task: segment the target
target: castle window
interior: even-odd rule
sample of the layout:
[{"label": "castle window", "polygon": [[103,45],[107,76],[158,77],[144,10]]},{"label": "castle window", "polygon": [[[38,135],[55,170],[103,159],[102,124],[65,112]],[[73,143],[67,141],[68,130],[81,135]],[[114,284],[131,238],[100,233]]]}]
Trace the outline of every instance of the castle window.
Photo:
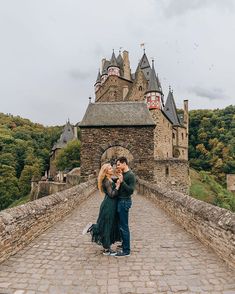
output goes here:
[{"label": "castle window", "polygon": [[143,90],[142,86],[139,86],[139,91],[142,91]]},{"label": "castle window", "polygon": [[175,133],[173,133],[173,139],[175,139]]},{"label": "castle window", "polygon": [[168,151],[167,153],[167,158],[168,156]]},{"label": "castle window", "polygon": [[181,136],[182,134],[182,141],[184,138],[184,134],[182,132]]},{"label": "castle window", "polygon": [[169,175],[169,167],[167,165],[165,168],[165,176],[168,177]]},{"label": "castle window", "polygon": [[184,150],[182,150],[182,154],[184,155]]}]

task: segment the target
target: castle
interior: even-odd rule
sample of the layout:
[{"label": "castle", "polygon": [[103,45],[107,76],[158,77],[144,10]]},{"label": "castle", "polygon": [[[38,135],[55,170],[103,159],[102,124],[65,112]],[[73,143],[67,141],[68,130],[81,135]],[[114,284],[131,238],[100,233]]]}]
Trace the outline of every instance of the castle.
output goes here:
[{"label": "castle", "polygon": [[65,125],[59,139],[57,141],[53,146],[51,151],[50,158],[50,162],[48,176],[49,179],[54,179],[58,173],[59,172],[56,167],[56,161],[58,154],[60,150],[67,146],[68,142],[72,141],[77,139],[77,127],[72,125],[69,120],[68,120]]},{"label": "castle", "polygon": [[79,125],[81,132],[81,173],[84,178],[100,168],[100,164],[105,161],[114,159],[123,154],[130,160],[133,170],[143,179],[154,181],[160,186],[169,185],[176,190],[187,191],[189,182],[188,171],[188,100],[184,100],[184,109],[178,114],[172,89],[170,87],[166,102],[164,102],[164,93],[158,76],[155,69],[153,60],[151,67],[145,52],[144,52],[135,72],[131,71],[128,51],[124,51],[116,57],[114,51],[109,61],[103,58],[101,71],[99,71],[95,85],[95,102],[89,104],[83,119]]}]

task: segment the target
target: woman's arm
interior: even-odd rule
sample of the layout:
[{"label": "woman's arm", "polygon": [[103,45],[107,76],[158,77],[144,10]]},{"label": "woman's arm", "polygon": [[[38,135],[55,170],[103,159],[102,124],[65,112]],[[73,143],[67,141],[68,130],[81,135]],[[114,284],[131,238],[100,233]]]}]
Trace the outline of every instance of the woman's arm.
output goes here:
[{"label": "woman's arm", "polygon": [[112,198],[116,197],[118,194],[118,189],[120,185],[116,185],[116,186],[114,189],[112,186],[112,182],[110,181],[106,178],[103,183],[103,188],[107,195]]}]

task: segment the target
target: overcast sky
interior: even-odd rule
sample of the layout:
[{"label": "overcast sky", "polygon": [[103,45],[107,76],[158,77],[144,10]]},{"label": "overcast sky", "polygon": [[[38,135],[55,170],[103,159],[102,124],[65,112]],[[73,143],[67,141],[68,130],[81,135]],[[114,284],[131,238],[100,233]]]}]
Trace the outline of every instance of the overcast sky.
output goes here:
[{"label": "overcast sky", "polygon": [[0,0],[0,112],[15,114],[46,125],[63,125],[68,117],[72,123],[76,123],[82,119],[88,104],[88,97],[92,96],[94,101],[94,92],[93,87],[102,57],[110,58],[113,48],[117,55],[119,48],[129,51],[132,71],[135,71],[137,64],[143,53],[140,44],[145,43],[146,53],[149,59],[155,58],[155,68],[158,73],[166,96],[170,84],[173,88],[177,106],[182,108],[182,100],[189,99],[189,109],[214,108],[223,108],[235,102],[235,0],[121,0],[117,1],[105,0],[93,1],[87,0]]}]

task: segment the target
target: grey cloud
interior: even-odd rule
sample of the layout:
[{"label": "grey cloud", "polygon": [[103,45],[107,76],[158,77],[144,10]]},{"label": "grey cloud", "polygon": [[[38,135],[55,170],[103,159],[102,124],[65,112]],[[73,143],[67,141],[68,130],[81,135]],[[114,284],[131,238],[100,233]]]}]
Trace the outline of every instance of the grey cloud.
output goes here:
[{"label": "grey cloud", "polygon": [[224,99],[228,98],[223,89],[219,88],[215,88],[209,89],[197,86],[196,86],[189,88],[189,91],[199,97],[205,97],[209,99],[210,100]]},{"label": "grey cloud", "polygon": [[232,0],[222,0],[224,1],[218,0],[176,0],[168,0],[170,1],[163,0],[162,4],[163,4],[165,12],[166,15],[173,16],[181,15],[187,13],[188,11],[197,10],[202,8],[213,7],[217,8],[222,9],[230,10],[234,8],[234,1]]}]

